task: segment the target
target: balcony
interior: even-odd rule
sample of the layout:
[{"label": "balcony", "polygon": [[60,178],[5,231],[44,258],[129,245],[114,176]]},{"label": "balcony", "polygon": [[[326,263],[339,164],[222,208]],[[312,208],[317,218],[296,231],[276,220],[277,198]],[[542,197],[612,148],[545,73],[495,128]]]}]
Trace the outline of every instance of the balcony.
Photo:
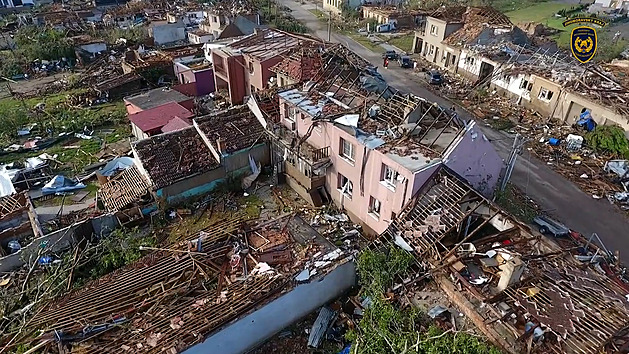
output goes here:
[{"label": "balcony", "polygon": [[305,141],[303,142],[297,147],[300,140],[300,137],[295,133],[281,124],[278,124],[273,127],[269,134],[282,145],[287,148],[301,159],[310,165],[314,170],[328,161],[329,161],[330,147],[317,148]]}]

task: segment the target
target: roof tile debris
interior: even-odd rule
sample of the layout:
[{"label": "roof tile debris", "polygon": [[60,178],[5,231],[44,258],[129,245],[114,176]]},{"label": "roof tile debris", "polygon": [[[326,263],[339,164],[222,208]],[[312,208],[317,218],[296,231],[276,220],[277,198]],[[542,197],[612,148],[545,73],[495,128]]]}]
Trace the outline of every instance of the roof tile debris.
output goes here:
[{"label": "roof tile debris", "polygon": [[[428,187],[414,198],[381,238],[395,239],[398,244],[402,241],[411,247],[420,267],[420,262],[430,261],[437,268],[444,267],[445,271],[432,274],[441,281],[453,279],[458,285],[458,294],[465,296],[470,310],[482,316],[482,322],[493,326],[480,326],[484,330],[510,334],[504,337],[516,352],[525,352],[525,334],[524,323],[531,322],[544,331],[544,337],[535,343],[536,351],[547,353],[599,353],[604,345],[619,331],[626,327],[629,309],[626,297],[629,292],[629,286],[621,281],[613,272],[621,272],[612,264],[588,260],[581,263],[574,255],[581,255],[572,241],[578,241],[582,247],[588,242],[583,238],[574,238],[562,246],[560,240],[550,240],[540,235],[534,235],[530,228],[520,223],[468,186],[455,174],[443,166]],[[486,303],[486,308],[473,307],[472,302]],[[605,253],[591,249],[594,256]],[[466,220],[474,220],[463,230]],[[457,300],[457,305],[464,305],[463,301]]]},{"label": "roof tile debris", "polygon": [[150,177],[155,189],[160,189],[183,179],[207,172],[220,166],[216,161],[211,152],[194,127],[191,127],[177,131],[163,134],[139,141],[133,145],[144,168]]},{"label": "roof tile debris", "polygon": [[[132,352],[137,353],[177,353],[204,340],[208,335],[292,289],[295,284],[292,278],[305,271],[308,275],[301,282],[315,281],[337,267],[349,261],[351,255],[337,248],[317,232],[298,215],[288,214],[272,220],[245,221],[245,215],[237,213],[224,218],[199,231],[179,234],[169,239],[169,251],[155,250],[135,262],[41,306],[36,316],[24,326],[24,333],[43,331],[86,353]],[[188,253],[190,246],[202,248],[202,252]]]},{"label": "roof tile debris", "polygon": [[201,131],[207,138],[210,143],[216,146],[218,139],[225,147],[224,152],[231,153],[249,148],[257,142],[261,142],[261,138],[264,132],[264,128],[249,108],[245,105],[202,117],[196,118],[195,121]]},{"label": "roof tile debris", "polygon": [[144,132],[149,132],[158,129],[160,129],[165,132],[163,128],[171,123],[172,121],[174,123],[169,126],[177,127],[181,126],[181,122],[186,122],[188,127],[191,125],[190,118],[194,117],[194,114],[187,109],[176,102],[168,102],[168,103],[133,114],[128,116],[130,121]]}]

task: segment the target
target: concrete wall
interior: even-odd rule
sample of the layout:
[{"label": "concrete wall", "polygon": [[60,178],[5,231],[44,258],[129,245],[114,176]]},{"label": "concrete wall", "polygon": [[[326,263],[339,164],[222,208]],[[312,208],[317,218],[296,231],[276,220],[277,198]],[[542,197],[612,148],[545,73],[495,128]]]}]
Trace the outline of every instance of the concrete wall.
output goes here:
[{"label": "concrete wall", "polygon": [[69,248],[84,238],[89,238],[93,234],[106,236],[119,226],[116,217],[112,214],[108,214],[93,219],[89,219],[82,222],[51,233],[38,238],[34,240],[19,251],[13,254],[0,258],[0,272],[2,273],[14,271],[25,264],[24,260],[22,259],[24,255],[31,255],[35,257],[39,251],[39,248],[44,244],[48,252],[58,252]]},{"label": "concrete wall", "polygon": [[351,287],[356,284],[356,274],[354,262],[348,262],[338,267],[322,278],[313,279],[308,283],[299,285],[289,292],[281,296],[252,313],[221,329],[208,337],[205,341],[190,348],[182,353],[186,354],[205,354],[210,353],[233,354],[245,353],[266,341],[274,335],[327,303],[340,296]]},{"label": "concrete wall", "polygon": [[[530,95],[530,101],[527,103],[529,107],[535,110],[544,116],[550,117],[556,110],[561,91],[561,85],[558,84],[544,78],[534,75],[531,76],[532,86],[533,84]],[[554,94],[550,100],[544,100],[539,97],[540,92],[543,88],[551,91]]]},{"label": "concrete wall", "polygon": [[249,75],[248,70],[245,72],[246,63],[242,55],[232,56],[219,50],[212,52],[212,56],[214,65],[214,73],[216,90],[220,89],[222,84],[228,86],[230,100],[232,104],[242,104],[244,101],[244,97],[247,95],[249,83]]},{"label": "concrete wall", "polygon": [[218,183],[222,182],[226,175],[225,170],[222,165],[219,167],[209,171],[180,181],[156,191],[156,193],[159,198],[164,198],[169,204],[173,204],[189,198],[205,194],[214,189]]},{"label": "concrete wall", "polygon": [[270,153],[268,145],[265,143],[260,143],[250,149],[246,149],[223,157],[223,163],[226,173],[228,173],[243,169],[250,170],[249,157],[250,156],[257,162],[259,162],[263,166],[270,165]]},{"label": "concrete wall", "polygon": [[504,166],[502,158],[498,154],[492,144],[476,125],[476,121],[470,121],[462,135],[452,144],[450,149],[444,153],[443,163],[463,178],[479,192],[488,198],[492,197]]},{"label": "concrete wall", "polygon": [[150,28],[150,33],[153,38],[156,45],[162,45],[179,41],[185,40],[186,38],[185,28],[183,25],[174,23],[176,24],[170,24],[156,25]]}]

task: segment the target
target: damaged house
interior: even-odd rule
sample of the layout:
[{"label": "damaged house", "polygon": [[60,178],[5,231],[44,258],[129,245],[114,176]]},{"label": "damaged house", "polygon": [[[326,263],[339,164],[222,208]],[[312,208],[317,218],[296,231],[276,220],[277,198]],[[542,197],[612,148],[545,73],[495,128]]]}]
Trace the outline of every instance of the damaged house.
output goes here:
[{"label": "damaged house", "polygon": [[191,126],[183,129],[158,135],[132,143],[132,150],[140,172],[147,180],[158,198],[162,198],[171,204],[189,197],[206,193],[212,190],[225,176],[225,170],[215,158],[195,127]]},{"label": "damaged house", "polygon": [[269,150],[265,138],[265,129],[247,106],[240,106],[194,119],[194,125],[211,152],[216,161],[224,166],[226,173],[239,173],[248,171],[250,167],[250,158],[263,167],[270,163]]},{"label": "damaged house", "polygon": [[347,211],[352,220],[359,222],[371,233],[381,234],[415,193],[424,185],[441,165],[448,166],[463,176],[473,186],[488,196],[492,195],[503,166],[502,160],[472,120],[466,124],[436,104],[419,97],[401,92],[387,85],[379,74],[362,59],[340,46],[328,51],[324,60],[326,64],[314,80],[294,88],[278,89],[275,108],[269,96],[255,95],[250,102],[253,111],[265,120],[271,141],[272,164],[285,175],[288,184],[307,200],[316,205],[331,201]]},{"label": "damaged house", "polygon": [[428,15],[423,25],[415,34],[415,40],[413,44],[413,52],[418,53],[426,60],[446,70],[457,72],[459,63],[463,60],[461,50],[451,44],[462,42],[472,42],[484,46],[494,46],[498,43],[507,40],[515,40],[524,44],[528,42],[526,34],[512,23],[507,16],[490,7],[468,7],[457,6],[453,7],[442,7]]},{"label": "damaged house", "polygon": [[132,144],[133,153],[138,163],[139,171],[149,183],[156,196],[172,203],[191,197],[204,194],[212,190],[229,175],[241,175],[253,172],[255,177],[260,173],[261,166],[268,165],[270,160],[268,146],[265,139],[264,127],[247,106],[240,106],[193,119],[192,126],[140,140]]},{"label": "damaged house", "polygon": [[232,104],[242,104],[245,97],[257,91],[263,90],[268,88],[269,79],[275,74],[270,69],[283,60],[285,55],[289,50],[303,46],[307,43],[314,43],[323,46],[321,41],[308,36],[289,33],[273,29],[256,29],[254,33],[224,47],[218,48],[212,51],[212,60],[214,67],[214,78],[217,94],[223,96]]},{"label": "damaged house", "polygon": [[6,196],[0,197],[0,256],[4,256],[19,251],[22,246],[43,235],[43,233],[35,210],[27,191]]},{"label": "damaged house", "polygon": [[419,272],[411,274],[402,282],[408,287],[415,287],[413,279],[428,272],[455,305],[491,340],[509,353],[617,353],[627,349],[627,327],[629,286],[619,278],[619,269],[613,256],[581,237],[572,235],[566,238],[547,238],[519,222],[470,187],[456,174],[443,166],[409,203],[381,237],[380,241],[388,240],[410,252],[417,259]]},{"label": "damaged house", "polygon": [[[136,262],[69,292],[62,297],[36,304],[37,313],[22,328],[21,335],[15,337],[15,344],[49,353],[80,352],[85,353],[210,353],[235,354],[249,351],[294,322],[339,296],[356,283],[355,267],[350,254],[339,249],[319,234],[297,215],[290,214],[270,220],[246,220],[243,214],[235,213],[213,223],[199,231],[179,234],[169,239],[168,250],[150,251]],[[197,252],[188,252],[191,244]]]}]

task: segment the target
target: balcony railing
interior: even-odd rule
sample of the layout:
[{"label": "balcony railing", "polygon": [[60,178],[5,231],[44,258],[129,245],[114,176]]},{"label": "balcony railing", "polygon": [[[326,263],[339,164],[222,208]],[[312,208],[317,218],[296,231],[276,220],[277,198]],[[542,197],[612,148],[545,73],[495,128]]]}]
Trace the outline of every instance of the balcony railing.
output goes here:
[{"label": "balcony railing", "polygon": [[312,158],[313,162],[315,162],[329,157],[329,154],[330,146],[318,149],[317,149],[312,152]]}]

